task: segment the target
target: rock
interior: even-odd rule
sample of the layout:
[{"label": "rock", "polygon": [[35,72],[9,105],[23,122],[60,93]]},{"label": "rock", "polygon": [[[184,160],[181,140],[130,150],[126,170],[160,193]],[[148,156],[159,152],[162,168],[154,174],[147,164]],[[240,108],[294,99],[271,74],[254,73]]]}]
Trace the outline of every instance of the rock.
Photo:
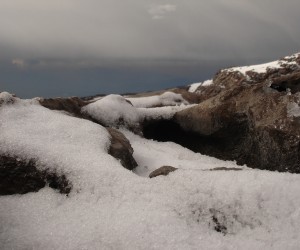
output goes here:
[{"label": "rock", "polygon": [[218,167],[210,169],[207,171],[240,171],[244,169],[240,168],[233,168],[221,167]]},{"label": "rock", "polygon": [[133,156],[133,148],[132,148],[130,143],[128,140],[122,133],[115,129],[111,128],[107,128],[108,131],[111,136],[111,144],[108,153],[117,159],[119,159],[121,163],[126,169],[131,170],[138,166]]},{"label": "rock", "polygon": [[65,111],[74,116],[81,118],[89,119],[89,117],[86,117],[84,113],[83,115],[81,112],[81,108],[86,105],[87,105],[87,103],[81,99],[77,97],[72,97],[68,98],[51,98],[47,99],[41,98],[38,100],[41,105],[47,108],[52,110],[56,110]]},{"label": "rock", "polygon": [[170,166],[163,166],[155,170],[149,174],[149,177],[152,178],[162,175],[167,176],[169,173],[174,171],[178,169],[177,168]]},{"label": "rock", "polygon": [[300,53],[272,63],[257,67],[236,68],[221,70],[214,77],[212,85],[199,87],[197,91],[200,103],[196,106],[177,112],[172,119],[162,119],[146,124],[143,128],[143,133],[146,138],[162,141],[173,141],[196,152],[198,152],[225,160],[236,160],[238,164],[255,168],[286,172],[300,173]]},{"label": "rock", "polygon": [[3,156],[3,154],[0,158],[0,195],[24,194],[30,192],[36,192],[47,185],[52,188],[58,190],[61,194],[66,194],[70,193],[72,186],[70,182],[67,179],[65,175],[60,175],[45,170],[43,171],[39,169],[35,160],[33,159],[29,160],[25,160],[10,156]]},{"label": "rock", "polygon": [[[108,153],[114,157],[120,160],[122,165],[127,169],[131,170],[137,166],[137,164],[132,155],[133,154],[133,150],[130,143],[124,135],[120,132],[115,129],[111,128],[106,128],[111,136],[111,144]],[[72,97],[70,98],[60,98],[40,99],[39,101],[41,105],[47,108],[54,110],[58,110],[65,111],[79,118],[91,120],[93,122],[100,124],[100,122],[94,119],[85,112],[82,112],[82,107],[86,106],[88,103],[77,97]],[[125,101],[132,105],[129,101]]]},{"label": "rock", "polygon": [[238,164],[246,164],[250,167],[262,169],[300,173],[300,123],[299,119],[300,103],[300,67],[299,62],[300,54],[280,60],[280,68],[266,68],[266,72],[258,73],[248,70],[244,75],[237,69],[222,70],[215,76],[213,85],[201,89],[200,98],[202,102],[197,106],[178,112],[175,116],[173,122],[179,125],[184,133],[192,134],[190,145],[184,145],[196,151],[226,160],[236,160]]}]

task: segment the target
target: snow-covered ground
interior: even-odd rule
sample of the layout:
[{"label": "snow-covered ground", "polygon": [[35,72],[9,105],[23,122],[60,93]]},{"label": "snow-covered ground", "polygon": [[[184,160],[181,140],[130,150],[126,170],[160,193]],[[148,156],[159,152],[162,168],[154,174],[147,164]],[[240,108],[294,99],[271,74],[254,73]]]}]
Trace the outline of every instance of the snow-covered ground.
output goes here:
[{"label": "snow-covered ground", "polygon": [[[109,136],[105,129],[100,125],[41,107],[35,100],[21,100],[5,95],[0,104],[0,152],[17,156],[21,158],[38,158],[41,168],[47,168],[64,173],[74,186],[68,197],[47,187],[34,194],[0,196],[0,249],[167,249],[299,249],[300,241],[300,175],[254,170],[245,167],[240,171],[205,171],[217,167],[237,167],[234,162],[227,162],[194,153],[178,145],[168,142],[164,143],[144,139],[124,129],[120,130],[129,138],[134,149],[134,155],[139,165],[137,169],[131,172],[123,168],[119,162],[108,154]],[[180,169],[165,176],[161,176],[151,179],[145,177],[152,170],[163,165],[171,165]]]},{"label": "snow-covered ground", "polygon": [[[151,172],[157,169],[162,166],[166,165],[170,165],[179,169],[182,170],[200,171],[223,167],[226,168],[241,168],[241,166],[237,166],[234,162],[228,161],[224,161],[211,157],[192,152],[192,151],[177,144],[172,142],[159,142],[152,140],[145,139],[128,131],[124,129],[120,131],[130,140],[131,144],[134,149],[134,157],[138,163],[138,167],[132,171],[141,176],[148,177]],[[249,169],[244,166],[243,169]]]},{"label": "snow-covered ground", "polygon": [[[253,65],[249,66],[235,67],[228,69],[224,69],[227,71],[238,71],[244,75],[246,75],[246,72],[251,71],[259,74],[266,73],[268,69],[279,69],[283,67],[285,65],[294,65],[299,67],[299,66],[295,60],[293,61],[293,59],[297,58],[299,55],[299,53],[283,58],[283,60],[278,60],[271,62],[263,64]],[[292,61],[288,61],[288,60],[292,60]]]}]

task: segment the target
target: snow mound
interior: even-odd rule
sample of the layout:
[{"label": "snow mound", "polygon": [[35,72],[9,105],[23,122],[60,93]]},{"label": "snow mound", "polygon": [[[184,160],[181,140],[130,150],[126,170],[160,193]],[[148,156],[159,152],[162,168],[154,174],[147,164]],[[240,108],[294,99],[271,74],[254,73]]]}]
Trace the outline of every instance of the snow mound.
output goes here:
[{"label": "snow mound", "polygon": [[[158,119],[162,118],[167,119],[171,118],[175,113],[184,109],[194,106],[195,105],[187,105],[187,103],[181,96],[170,92],[168,92],[160,96],[137,98],[125,98],[119,95],[109,95],[103,98],[84,107],[83,107],[82,111],[88,114],[102,124],[106,126],[111,126],[118,127],[122,126],[130,128],[137,128],[141,122],[147,119]],[[172,105],[176,102],[177,106],[167,106],[152,108],[142,108],[145,107],[150,106],[153,104],[168,104]],[[133,101],[137,107],[135,107],[130,103]],[[178,106],[179,101],[183,103]]]},{"label": "snow mound", "polygon": [[146,97],[145,97],[125,98],[128,100],[132,103],[134,107],[141,108],[145,108],[163,106],[175,106],[183,104],[187,105],[188,103],[182,96],[181,94],[177,94],[172,92],[165,92],[164,94]]},{"label": "snow mound", "polygon": [[191,84],[188,91],[193,93],[197,91],[197,89],[201,86],[209,86],[213,84],[213,80],[211,79],[209,80],[207,80],[203,82],[195,83]]},{"label": "snow mound", "polygon": [[88,105],[83,107],[82,111],[87,113],[102,124],[106,126],[125,125],[134,125],[139,122],[140,118],[135,107],[131,106],[133,105],[123,97],[119,95],[108,95],[99,100]]},{"label": "snow mound", "polygon": [[15,97],[11,94],[7,92],[0,92],[0,105],[3,104],[11,104],[15,102],[18,98]]},{"label": "snow mound", "polygon": [[[110,144],[110,137],[106,129],[101,126],[86,120],[72,117],[59,112],[52,111],[41,106],[34,100],[20,100],[16,103],[0,107],[0,154],[14,156],[26,160],[35,159],[40,170],[48,170],[65,174],[76,189],[80,190],[88,186],[95,185],[103,177],[99,170],[100,167],[117,166],[122,168],[119,162],[108,154],[107,151]],[[84,170],[83,166],[89,166]]]}]

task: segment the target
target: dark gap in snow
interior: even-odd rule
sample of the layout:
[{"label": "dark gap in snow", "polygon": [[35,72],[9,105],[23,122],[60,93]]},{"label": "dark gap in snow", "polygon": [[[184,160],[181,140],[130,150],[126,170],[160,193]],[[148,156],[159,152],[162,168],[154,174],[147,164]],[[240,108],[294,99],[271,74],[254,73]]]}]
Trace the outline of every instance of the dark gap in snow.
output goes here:
[{"label": "dark gap in snow", "polygon": [[271,88],[278,91],[279,92],[284,92],[288,91],[294,94],[298,92],[300,92],[300,75],[298,74],[294,74],[294,76],[290,78],[283,77],[276,79],[275,78],[270,86],[270,88]]},{"label": "dark gap in snow", "polygon": [[246,122],[237,124],[230,124],[226,127],[222,129],[211,135],[207,136],[201,135],[190,131],[186,131],[179,126],[174,120],[158,120],[154,121],[148,122],[143,125],[143,131],[144,137],[148,139],[152,139],[165,142],[170,141],[176,143],[193,151],[225,160],[237,160],[240,156],[240,152],[237,146],[242,144],[247,133],[248,129]]},{"label": "dark gap in snow", "polygon": [[49,172],[45,170],[40,170],[37,168],[37,164],[34,159],[26,160],[22,160],[16,157],[6,156],[0,156],[0,195],[24,194],[30,192],[36,192],[43,188],[48,184],[51,188],[58,190],[61,194],[66,194],[70,193],[71,189],[71,185],[67,179],[65,175],[58,175],[55,173]]},{"label": "dark gap in snow", "polygon": [[214,230],[225,235],[227,234],[227,227],[221,223],[216,215],[212,215],[212,220],[214,224]]}]

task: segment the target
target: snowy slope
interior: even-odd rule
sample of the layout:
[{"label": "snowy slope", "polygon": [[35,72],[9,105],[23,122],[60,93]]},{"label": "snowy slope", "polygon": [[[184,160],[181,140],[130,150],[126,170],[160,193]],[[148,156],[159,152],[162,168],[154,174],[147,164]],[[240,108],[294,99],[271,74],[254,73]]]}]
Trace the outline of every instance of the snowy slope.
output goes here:
[{"label": "snowy slope", "polygon": [[[47,187],[36,193],[0,197],[0,249],[163,249],[297,249],[300,244],[300,195],[300,175],[245,169],[241,171],[206,171],[215,167],[236,167],[235,162],[226,162],[192,152],[174,143],[162,143],[144,139],[126,130],[122,130],[131,142],[135,151],[134,156],[140,166],[133,172],[124,169],[119,162],[106,153],[110,138],[102,126],[41,107],[35,101],[14,99],[14,104],[9,103],[11,97],[5,96],[6,104],[0,105],[0,152],[12,154],[26,158],[37,157],[40,161],[40,166],[64,172],[72,182],[73,188],[68,197]],[[165,177],[145,178],[149,171],[162,165],[172,165],[180,169]]]},{"label": "snowy slope", "polygon": [[247,66],[238,67],[234,67],[229,69],[224,69],[227,71],[238,71],[244,75],[246,75],[246,72],[250,71],[253,72],[260,74],[266,73],[268,69],[279,69],[288,66],[298,66],[297,62],[295,60],[299,55],[299,53],[298,53],[291,56],[284,57],[283,59],[270,62],[262,64]]}]

